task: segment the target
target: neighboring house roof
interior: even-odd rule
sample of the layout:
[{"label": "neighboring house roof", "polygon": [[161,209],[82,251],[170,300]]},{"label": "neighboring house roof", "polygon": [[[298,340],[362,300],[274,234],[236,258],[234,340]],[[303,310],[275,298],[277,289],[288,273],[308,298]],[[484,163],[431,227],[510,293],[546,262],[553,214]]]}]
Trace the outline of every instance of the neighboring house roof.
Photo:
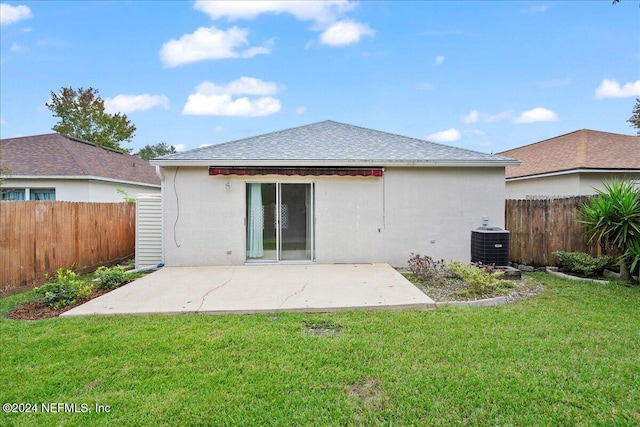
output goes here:
[{"label": "neighboring house roof", "polygon": [[150,162],[159,165],[209,165],[213,162],[219,165],[269,165],[273,166],[290,165],[356,165],[360,164],[384,166],[389,164],[411,166],[432,165],[436,166],[459,165],[493,166],[518,165],[517,161],[498,156],[444,145],[417,139],[332,121],[324,121],[307,125],[164,156]]},{"label": "neighboring house roof", "polygon": [[506,179],[533,176],[552,173],[583,170],[640,170],[640,137],[583,129],[497,154],[507,156],[521,161],[521,165],[516,168],[507,167],[506,172]]},{"label": "neighboring house roof", "polygon": [[95,178],[160,186],[160,180],[156,173],[155,168],[145,161],[130,154],[120,152],[88,142],[56,133],[40,135],[5,139],[0,140],[0,164],[8,169],[8,177],[77,178]]}]

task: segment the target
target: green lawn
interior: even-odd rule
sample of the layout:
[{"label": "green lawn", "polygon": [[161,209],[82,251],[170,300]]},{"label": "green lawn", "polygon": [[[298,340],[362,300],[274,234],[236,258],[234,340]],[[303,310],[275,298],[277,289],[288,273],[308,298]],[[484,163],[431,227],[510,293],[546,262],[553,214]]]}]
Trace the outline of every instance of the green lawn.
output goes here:
[{"label": "green lawn", "polygon": [[[85,403],[92,413],[62,413],[0,414],[0,425],[146,425],[169,426],[208,425],[467,425],[572,426],[576,425],[631,426],[640,424],[640,287],[629,288],[619,284],[599,285],[535,274],[548,288],[542,296],[512,305],[489,308],[445,308],[434,311],[346,312],[329,314],[197,315],[60,318],[36,321],[0,320],[1,333],[0,394],[2,403],[75,403],[79,412]],[[339,329],[336,334],[310,335],[307,331],[310,324]],[[6,314],[22,295],[0,299],[0,309]],[[110,413],[95,413],[95,404],[109,405]]]}]

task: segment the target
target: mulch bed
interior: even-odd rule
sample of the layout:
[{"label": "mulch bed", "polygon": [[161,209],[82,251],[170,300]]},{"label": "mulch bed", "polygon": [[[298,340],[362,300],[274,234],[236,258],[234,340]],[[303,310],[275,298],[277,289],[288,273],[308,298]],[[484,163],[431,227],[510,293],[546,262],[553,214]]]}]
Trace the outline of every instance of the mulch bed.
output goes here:
[{"label": "mulch bed", "polygon": [[65,312],[90,300],[96,298],[109,292],[109,291],[101,289],[93,289],[91,294],[85,299],[72,305],[67,306],[58,310],[54,310],[43,303],[35,302],[27,303],[15,309],[5,316],[7,318],[21,320],[34,320],[51,318],[59,316],[61,313]]},{"label": "mulch bed", "polygon": [[540,293],[544,292],[544,285],[531,279],[526,278],[522,280],[508,280],[513,286],[508,288],[497,289],[496,292],[485,295],[481,297],[462,295],[458,293],[469,287],[465,283],[455,280],[446,280],[444,284],[440,284],[436,286],[410,279],[416,286],[432,299],[437,302],[468,301],[504,296],[507,302],[511,303],[539,295]]}]

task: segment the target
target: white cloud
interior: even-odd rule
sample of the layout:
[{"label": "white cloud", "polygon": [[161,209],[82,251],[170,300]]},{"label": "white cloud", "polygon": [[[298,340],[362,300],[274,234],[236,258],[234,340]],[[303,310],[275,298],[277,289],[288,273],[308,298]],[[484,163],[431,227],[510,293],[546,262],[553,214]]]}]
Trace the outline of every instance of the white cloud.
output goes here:
[{"label": "white cloud", "polygon": [[476,110],[472,110],[470,113],[465,116],[460,117],[461,121],[468,124],[472,124],[478,122],[493,123],[507,119],[511,113],[509,110],[504,111],[494,115],[487,114],[485,113],[481,113]]},{"label": "white cloud", "polygon": [[461,121],[468,124],[477,123],[479,120],[479,112],[476,110],[472,110],[468,115],[461,117]]},{"label": "white cloud", "polygon": [[421,90],[428,91],[433,89],[433,85],[431,83],[425,82],[421,82],[416,85],[416,89]]},{"label": "white cloud", "polygon": [[13,43],[10,48],[10,51],[13,52],[19,52],[23,50],[22,46],[21,46],[17,43]]},{"label": "white cloud", "polygon": [[177,152],[185,151],[186,149],[186,145],[184,144],[175,144],[173,146]]},{"label": "white cloud", "polygon": [[461,137],[461,132],[454,128],[450,128],[450,129],[438,132],[428,135],[425,139],[429,141],[438,142],[451,142],[459,140]]},{"label": "white cloud", "polygon": [[435,57],[435,61],[434,59],[436,65],[441,65],[444,61],[445,57],[441,55],[439,55]]},{"label": "white cloud", "polygon": [[287,13],[302,21],[314,21],[318,26],[325,27],[336,21],[338,17],[351,10],[356,6],[357,2],[343,1],[223,1],[209,1],[197,0],[194,5],[195,9],[205,13],[214,20],[225,18],[231,21],[243,19],[255,19],[261,14],[278,14]]},{"label": "white cloud", "polygon": [[374,32],[368,25],[346,20],[337,22],[324,31],[320,36],[320,40],[322,44],[333,46],[342,46],[352,44],[358,42],[363,37],[365,36],[374,37]]},{"label": "white cloud", "polygon": [[187,102],[183,110],[183,114],[188,115],[236,116],[237,117],[252,117],[265,116],[277,113],[281,108],[280,100],[270,97],[263,97],[253,100],[246,97],[234,99],[229,95],[205,95],[197,93],[189,95]]},{"label": "white cloud", "polygon": [[136,95],[120,95],[105,99],[105,111],[110,114],[119,113],[129,113],[137,111],[145,111],[157,107],[161,107],[165,109],[169,109],[169,99],[164,95],[152,95],[148,94]]},{"label": "white cloud", "polygon": [[484,131],[475,129],[477,130],[469,130],[465,131],[465,134],[467,134],[475,136],[485,136],[486,134]]},{"label": "white cloud", "polygon": [[249,31],[235,26],[227,30],[221,30],[213,26],[207,28],[201,27],[190,34],[186,34],[177,40],[173,39],[163,45],[160,51],[160,57],[165,67],[175,67],[183,64],[210,59],[239,58],[249,58],[259,54],[269,54],[271,41],[261,47],[251,47],[242,51],[238,50],[248,44],[247,36]]},{"label": "white cloud", "polygon": [[[357,6],[357,2],[342,0],[305,1],[211,1],[197,0],[194,5],[195,9],[205,13],[213,20],[225,18],[229,21],[256,19],[260,14],[288,14],[300,21],[313,21],[312,30],[323,31],[320,37],[320,42],[326,45],[335,46],[342,46],[356,43],[363,37],[368,36],[372,37],[375,33],[368,25],[348,20],[340,20],[343,16]],[[307,43],[305,49],[311,48],[312,44]]]},{"label": "white cloud", "polygon": [[302,106],[297,108],[296,107],[295,113],[299,115],[302,115],[306,113],[306,107]]},{"label": "white cloud", "polygon": [[551,110],[540,107],[539,107],[523,112],[513,121],[516,123],[523,123],[544,122],[557,121],[558,117],[556,113]]},{"label": "white cloud", "polygon": [[254,99],[247,97],[235,98],[232,96],[241,94],[248,95],[268,95],[276,93],[278,88],[277,84],[248,77],[242,77],[223,86],[206,81],[196,87],[196,92],[189,96],[181,114],[190,115],[233,116],[242,117],[252,117],[265,116],[277,113],[282,108],[279,100],[270,96],[264,96]]},{"label": "white cloud", "polygon": [[0,25],[6,25],[18,22],[22,20],[28,19],[34,17],[29,7],[22,5],[16,6],[12,6],[5,3],[0,3]]},{"label": "white cloud", "polygon": [[4,119],[1,119],[0,117],[0,125],[5,125],[9,123]]},{"label": "white cloud", "polygon": [[595,95],[596,99],[609,98],[622,98],[640,96],[640,80],[636,80],[635,82],[628,82],[621,87],[619,83],[614,80],[604,79],[601,84],[596,90]]},{"label": "white cloud", "polygon": [[221,132],[225,130],[226,129],[222,126],[218,125],[219,126],[216,126],[214,130],[216,131],[214,132]]},{"label": "white cloud", "polygon": [[248,77],[242,77],[223,86],[219,86],[213,83],[206,81],[196,87],[196,91],[206,95],[237,94],[260,95],[267,95],[274,94],[278,91],[278,87],[276,83],[266,82],[259,79]]},{"label": "white cloud", "polygon": [[520,11],[523,13],[542,13],[547,11],[548,9],[548,5],[533,5],[529,7]]}]

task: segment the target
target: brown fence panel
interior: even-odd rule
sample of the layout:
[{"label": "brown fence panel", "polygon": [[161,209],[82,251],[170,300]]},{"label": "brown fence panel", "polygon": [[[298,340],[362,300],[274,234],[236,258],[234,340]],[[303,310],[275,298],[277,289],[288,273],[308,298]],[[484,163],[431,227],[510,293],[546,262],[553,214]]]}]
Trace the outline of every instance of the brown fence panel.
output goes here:
[{"label": "brown fence panel", "polygon": [[505,207],[505,228],[510,231],[510,259],[514,262],[538,266],[555,265],[558,261],[553,252],[560,250],[571,252],[585,252],[595,256],[599,249],[597,244],[589,244],[579,219],[579,207],[589,199],[585,195],[580,197],[540,200],[506,200]]},{"label": "brown fence panel", "polygon": [[135,204],[119,203],[91,203],[36,201],[25,202],[0,202],[0,293],[6,293],[18,288],[35,285],[42,282],[45,274],[53,275],[59,267],[66,267],[79,271],[87,271],[102,265],[108,265],[133,256],[135,251]]}]

